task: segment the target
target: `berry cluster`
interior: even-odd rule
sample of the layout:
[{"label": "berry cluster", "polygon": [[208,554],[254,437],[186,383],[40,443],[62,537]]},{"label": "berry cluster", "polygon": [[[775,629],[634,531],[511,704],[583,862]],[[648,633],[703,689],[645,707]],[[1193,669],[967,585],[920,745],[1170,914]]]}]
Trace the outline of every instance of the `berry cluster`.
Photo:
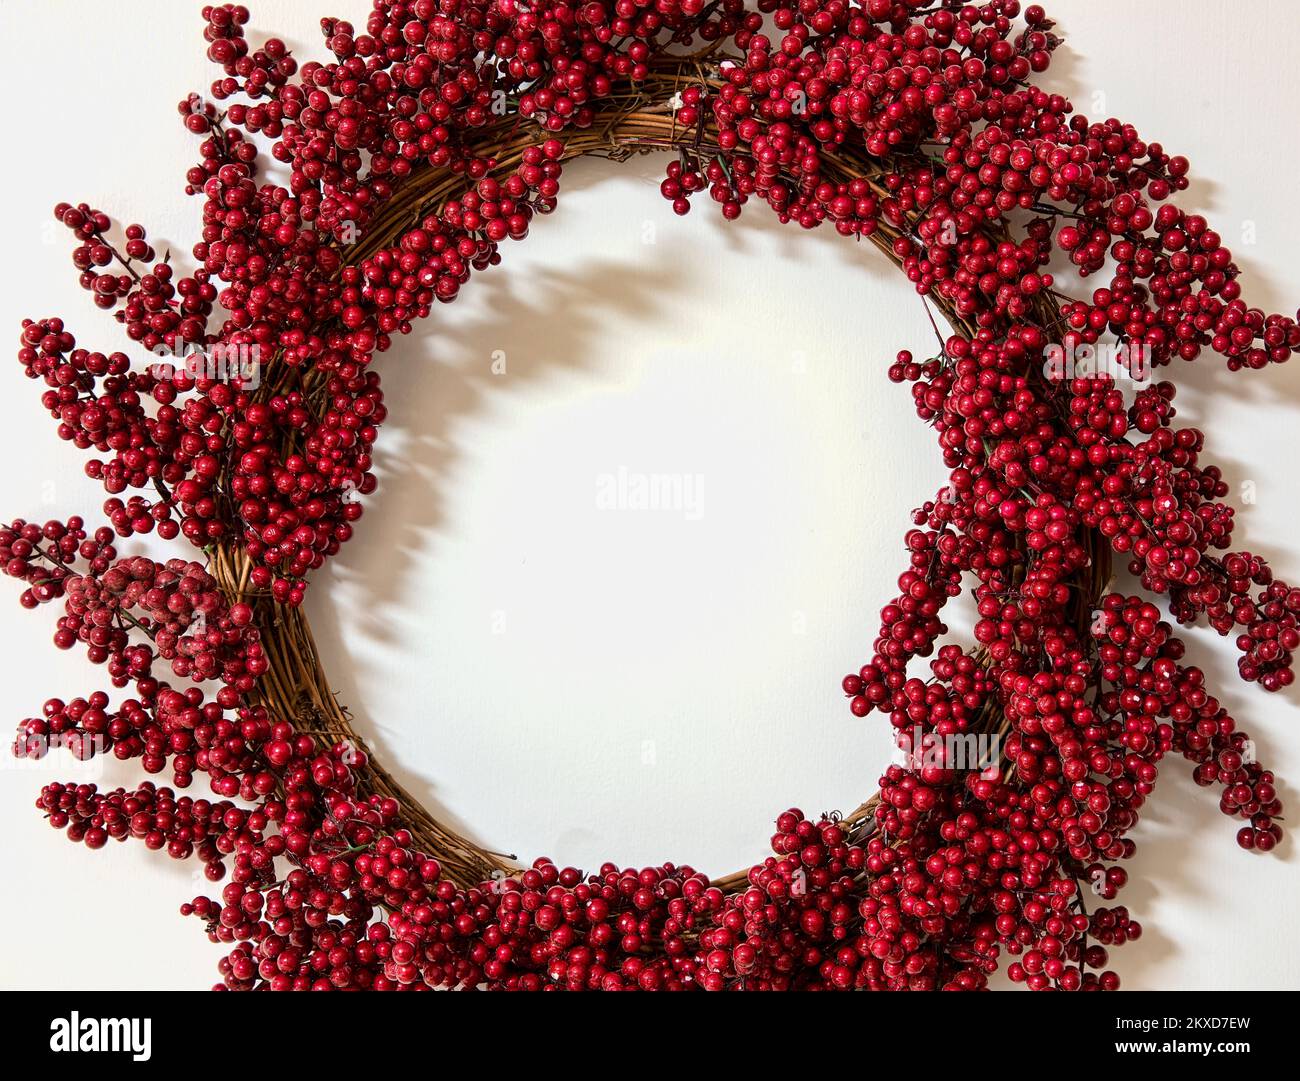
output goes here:
[{"label": "berry cluster", "polygon": [[[82,757],[109,752],[185,789],[204,774],[215,801],[146,783],[133,792],[50,783],[38,803],[53,825],[93,848],[131,836],[180,858],[197,855],[222,893],[183,905],[227,951],[219,970],[227,988],[774,989],[981,989],[999,966],[1032,989],[1114,989],[1108,950],[1142,933],[1116,898],[1135,847],[1131,833],[1167,753],[1181,754],[1237,821],[1241,847],[1266,852],[1281,839],[1275,783],[1152,601],[1178,621],[1236,635],[1241,676],[1271,691],[1290,685],[1300,633],[1300,596],[1254,554],[1232,550],[1233,517],[1220,470],[1202,461],[1203,433],[1176,425],[1172,383],[1146,383],[1128,397],[1109,373],[1050,374],[1043,358],[1117,345],[1132,374],[1214,351],[1233,369],[1267,367],[1300,351],[1298,320],[1246,306],[1231,255],[1205,220],[1167,201],[1188,186],[1188,163],[1116,120],[1089,121],[1041,82],[1059,40],[1040,6],[954,0],[627,0],[376,0],[364,27],[322,19],[330,61],[298,64],[280,39],[249,45],[243,6],[203,8],[208,56],[222,76],[178,109],[200,146],[185,191],[202,200],[203,228],[188,275],[157,256],[136,224],[115,247],[108,216],[85,204],[54,209],[76,238],[79,279],[153,362],[81,349],[58,317],[25,322],[18,357],[64,439],[94,454],[86,470],[107,488],[106,524],[89,533],[82,519],[0,528],[0,560],[28,606],[60,601],[57,646],[82,645],[119,691],[50,701],[20,725],[15,753],[40,758],[55,741]],[[323,677],[286,704],[271,655],[312,574],[353,535],[386,407],[374,360],[556,207],[563,160],[589,148],[675,150],[660,190],[679,214],[704,190],[730,220],[755,196],[783,220],[873,241],[954,326],[932,358],[900,352],[889,370],[936,436],[951,480],[914,513],[898,595],[883,609],[871,659],[842,683],[853,714],[886,713],[904,748],[936,740],[937,757],[888,767],[867,816],[781,814],[768,857],[739,879],[714,883],[687,866],[580,871],[543,861],[478,882],[453,873],[363,752],[310,722]],[[116,540],[150,532],[187,542],[209,562],[119,557]],[[945,642],[944,606],[970,587],[978,610],[975,650]],[[1093,574],[1119,555],[1150,597],[1104,591]],[[1004,736],[992,769],[962,764],[955,740]],[[1058,265],[1110,279],[1086,297],[1065,296]],[[636,113],[646,92],[668,85],[672,112]],[[267,174],[256,140],[268,141],[284,182]]]}]

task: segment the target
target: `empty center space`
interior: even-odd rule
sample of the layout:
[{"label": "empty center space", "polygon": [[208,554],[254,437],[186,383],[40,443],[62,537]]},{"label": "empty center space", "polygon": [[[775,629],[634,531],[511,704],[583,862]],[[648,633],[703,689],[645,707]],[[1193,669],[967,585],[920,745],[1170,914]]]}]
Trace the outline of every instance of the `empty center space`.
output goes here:
[{"label": "empty center space", "polygon": [[932,431],[914,416],[908,387],[890,384],[885,373],[899,347],[932,352],[935,336],[913,289],[871,245],[780,224],[762,204],[726,224],[705,198],[682,220],[657,193],[661,158],[616,165],[586,160],[566,167],[557,213],[537,220],[527,241],[502,246],[503,258],[378,361],[391,411],[376,452],[380,482],[352,541],[309,591],[309,612],[334,686],[385,763],[433,811],[486,845],[529,860],[541,854],[591,870],[605,860],[636,864],[670,860],[720,874],[762,858],[775,816],[787,807],[849,811],[872,792],[890,747],[884,721],[850,716],[838,681],[868,659],[881,605],[895,594],[909,512],[946,482]]}]

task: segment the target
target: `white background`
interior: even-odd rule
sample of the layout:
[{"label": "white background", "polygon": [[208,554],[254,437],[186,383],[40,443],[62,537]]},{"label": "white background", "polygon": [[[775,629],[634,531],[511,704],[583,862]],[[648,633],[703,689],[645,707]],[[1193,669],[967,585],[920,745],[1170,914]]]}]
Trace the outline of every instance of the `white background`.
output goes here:
[{"label": "white background", "polygon": [[[371,498],[357,538],[313,585],[308,607],[337,690],[388,764],[437,812],[491,846],[529,858],[545,853],[580,866],[672,860],[723,873],[762,857],[773,817],[786,807],[849,810],[871,791],[889,747],[881,719],[853,720],[837,685],[868,656],[880,605],[892,596],[908,511],[945,479],[930,435],[884,372],[899,347],[926,353],[935,341],[918,298],[871,247],[778,225],[759,204],[727,226],[704,200],[682,221],[656,193],[660,161],[645,158],[620,167],[593,160],[565,171],[560,211],[381,362],[392,412],[379,447],[382,501]],[[4,3],[0,4],[0,85],[7,162],[0,179],[8,245],[0,324],[15,342],[21,318],[63,314],[82,345],[107,351],[127,344],[76,286],[68,234],[50,220],[56,200],[88,201],[122,221],[140,221],[186,265],[200,206],[180,191],[196,145],[177,120],[175,101],[210,82],[196,2]],[[1292,3],[1086,3],[1051,3],[1068,43],[1053,66],[1056,82],[1088,116],[1119,115],[1194,163],[1188,204],[1206,212],[1243,264],[1250,302],[1290,312],[1300,298],[1294,178],[1300,170]],[[218,951],[176,907],[202,888],[190,867],[129,843],[93,853],[54,834],[31,806],[44,780],[71,775],[65,761],[31,768],[0,768],[4,882],[0,894],[0,986],[194,987],[212,983]],[[1241,853],[1213,795],[1192,786],[1185,762],[1171,760],[1142,821],[1126,899],[1148,933],[1114,958],[1128,988],[1295,987],[1299,870],[1291,841],[1270,857]],[[1298,403],[1295,367],[1232,377],[1210,358],[1178,373],[1183,420],[1204,424],[1236,496],[1253,481],[1256,502],[1240,506],[1239,544],[1267,555],[1284,578],[1300,581],[1294,463]],[[0,367],[0,515],[40,519],[95,512],[105,497],[38,405],[39,389],[12,363]],[[101,682],[84,657],[49,646],[55,612],[23,613],[8,580],[0,624],[4,729],[55,696],[86,694]],[[1269,697],[1236,681],[1231,644],[1193,630],[1191,653],[1281,777],[1287,803],[1297,798],[1296,697]],[[304,59],[322,56],[315,3],[266,1],[253,6],[252,40],[278,34]],[[603,504],[601,477],[669,476],[684,488],[681,505],[652,511]],[[335,0],[327,13],[364,21],[363,0]],[[134,784],[136,771],[110,763],[100,784]]]}]

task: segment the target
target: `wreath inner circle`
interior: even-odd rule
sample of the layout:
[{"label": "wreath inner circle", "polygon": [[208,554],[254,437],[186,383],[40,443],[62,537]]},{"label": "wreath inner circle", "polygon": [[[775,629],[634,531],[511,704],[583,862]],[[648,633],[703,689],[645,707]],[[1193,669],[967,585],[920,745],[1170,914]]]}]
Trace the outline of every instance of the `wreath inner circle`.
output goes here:
[{"label": "wreath inner circle", "polygon": [[[419,330],[383,359],[391,449],[377,444],[378,492],[367,500],[366,525],[432,502],[413,533],[386,520],[383,544],[350,546],[340,566],[346,597],[335,597],[332,578],[314,583],[307,607],[324,663],[365,747],[414,793],[437,792],[425,807],[486,847],[548,856],[577,867],[596,867],[614,850],[646,863],[672,859],[719,869],[755,857],[751,823],[766,816],[772,791],[799,805],[849,809],[863,802],[844,774],[851,759],[859,783],[872,783],[897,749],[880,747],[880,732],[826,709],[840,666],[824,643],[858,638],[862,606],[841,598],[886,596],[894,568],[860,553],[899,550],[896,527],[916,506],[916,482],[901,488],[877,472],[879,460],[922,463],[934,491],[947,481],[939,456],[877,358],[899,337],[894,311],[903,308],[917,333],[932,334],[907,283],[872,249],[823,232],[796,235],[766,218],[719,224],[693,243],[685,233],[713,223],[673,217],[648,182],[669,156],[652,152],[621,164],[586,157],[565,170],[567,201],[530,233],[530,243],[440,318],[433,349]],[[712,651],[695,621],[704,620],[735,654],[737,633],[765,655],[732,659],[737,677],[767,681],[773,692],[746,707],[692,704],[670,689],[686,653],[644,635],[658,617],[662,633]],[[586,645],[610,662],[616,652],[644,709],[611,688],[584,693],[570,684],[545,692],[545,675],[513,670],[532,661],[529,623],[550,610],[543,651],[558,637],[572,651],[551,661],[585,683]],[[611,395],[610,412],[661,434],[594,444],[574,460],[581,439],[548,422],[522,448],[516,431],[497,449],[483,417],[528,424],[550,411],[584,426],[591,392]],[[744,591],[728,592],[730,557],[716,550],[721,539],[752,549],[759,529],[789,542],[799,561],[829,559],[823,576],[761,556]],[[780,282],[771,295],[799,303],[800,340],[771,347],[790,313],[749,308],[749,288],[715,281],[758,262]],[[800,292],[823,279],[826,265],[843,268],[848,283],[870,274],[868,306],[855,312]],[[744,439],[746,477],[734,476],[737,446],[721,456],[692,429],[712,408],[727,414],[728,443],[748,427],[767,434]],[[661,481],[666,504],[660,513],[605,513],[625,467],[653,505]],[[855,553],[822,543],[804,552],[807,525],[831,514],[860,523],[842,534]],[[606,327],[611,313],[634,309],[643,336],[658,316],[674,322],[672,341],[631,344],[621,319]],[[789,453],[825,475],[812,485],[783,470],[751,486],[768,446],[782,468]],[[602,570],[546,546],[598,519],[597,542],[581,540]],[[443,668],[451,643],[478,683],[496,687],[489,707]],[[732,311],[749,326],[681,335],[705,317],[692,297],[712,313]],[[484,493],[464,499],[479,482],[499,483],[503,469],[524,500],[522,518],[510,487],[498,491],[508,516]],[[532,755],[514,744],[516,725],[557,732]],[[736,243],[703,273],[682,267],[683,261],[708,259],[722,230]],[[498,567],[481,590],[461,583],[465,560]],[[808,404],[849,393],[856,404],[807,417]],[[617,782],[617,790],[587,798],[593,768]],[[728,607],[739,601],[752,615],[778,627],[769,637]],[[363,659],[376,669],[339,685],[340,668]],[[656,685],[664,678],[683,728],[675,731]],[[664,554],[645,539],[667,530],[684,545]],[[678,736],[691,748],[690,785],[672,775],[684,752]],[[534,482],[555,501],[539,530]],[[599,274],[569,268],[587,252],[599,252]],[[704,815],[727,842],[687,832]],[[576,623],[570,601],[607,594],[609,605],[583,603]],[[664,592],[646,590],[642,565],[652,582],[670,568]],[[538,557],[554,587],[534,592]],[[607,563],[602,555],[623,538],[630,553]],[[811,245],[822,272],[796,266]],[[739,379],[754,385],[753,397],[722,389]],[[611,568],[638,579],[626,596]],[[783,687],[798,668],[804,696]],[[816,321],[834,317],[840,330],[823,335]],[[618,702],[617,734],[601,717]],[[804,502],[802,525],[790,521],[792,502]],[[709,774],[744,779],[698,787]],[[514,326],[521,312],[536,316],[526,332]],[[669,389],[691,400],[677,415]],[[412,438],[428,444],[429,459],[410,449]],[[860,564],[875,567],[865,582],[853,580]],[[473,751],[447,746],[464,732]],[[820,579],[834,571],[846,575],[844,586]],[[564,258],[547,256],[560,233]],[[507,792],[511,816],[492,805]],[[505,682],[540,688],[519,696]],[[812,713],[823,725],[790,723]],[[592,423],[595,438],[617,430]],[[704,571],[723,571],[720,587]]]}]

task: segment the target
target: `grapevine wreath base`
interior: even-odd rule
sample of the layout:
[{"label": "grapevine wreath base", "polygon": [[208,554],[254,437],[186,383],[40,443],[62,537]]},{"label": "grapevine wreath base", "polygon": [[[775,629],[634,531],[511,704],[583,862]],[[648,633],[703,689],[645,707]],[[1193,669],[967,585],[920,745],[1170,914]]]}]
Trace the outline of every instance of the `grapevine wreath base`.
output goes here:
[{"label": "grapevine wreath base", "polygon": [[[1241,676],[1271,692],[1291,684],[1300,597],[1256,555],[1230,549],[1233,517],[1219,470],[1201,461],[1203,433],[1174,425],[1173,385],[1136,376],[1209,350],[1235,369],[1268,367],[1300,350],[1297,321],[1246,306],[1230,254],[1206,222],[1167,201],[1187,186],[1187,163],[1117,120],[1087,121],[1042,82],[1058,40],[1043,10],[1004,0],[969,7],[947,0],[690,0],[377,0],[364,28],[322,20],[331,62],[298,65],[278,39],[250,46],[243,7],[203,8],[208,55],[222,70],[206,101],[191,94],[179,111],[201,146],[185,182],[205,207],[191,275],[158,260],[139,225],[113,243],[106,214],[60,203],[83,284],[143,351],[201,360],[167,367],[80,348],[58,318],[25,322],[19,357],[66,440],[96,453],[87,470],[107,488],[106,523],[17,521],[0,532],[0,556],[28,606],[58,602],[57,646],[82,645],[121,693],[52,700],[20,726],[16,753],[112,753],[169,782],[103,792],[88,784],[47,784],[37,804],[57,829],[95,849],[115,837],[203,861],[218,894],[182,905],[228,950],[219,967],[226,988],[763,989],[980,989],[997,966],[1034,989],[1116,988],[1108,951],[1141,933],[1117,897],[1134,844],[1129,836],[1166,755],[1181,754],[1239,825],[1240,846],[1266,852],[1281,838],[1274,783],[1160,614],[1236,636]],[[526,870],[441,826],[367,754],[323,671],[300,605],[309,574],[352,536],[385,408],[373,359],[556,206],[563,161],[586,153],[621,159],[640,151],[671,151],[663,192],[680,214],[705,190],[729,220],[763,202],[783,220],[867,240],[894,261],[951,326],[928,358],[901,351],[888,370],[937,437],[951,483],[915,512],[897,597],[884,608],[870,660],[843,682],[853,715],[885,714],[901,738],[997,731],[1004,739],[997,775],[956,769],[951,758],[886,769],[878,794],[846,817],[781,813],[765,861],[717,881],[678,865],[584,873],[539,860]],[[966,586],[979,608],[973,650],[945,642],[941,609]],[[191,548],[165,563],[118,553],[118,539],[151,532]],[[1071,298],[1045,268],[1054,254],[1105,284]],[[1123,595],[1108,586],[1112,553],[1147,594]],[[1109,344],[1129,367],[1102,372],[1082,362]],[[266,145],[288,186],[265,179]]]}]

